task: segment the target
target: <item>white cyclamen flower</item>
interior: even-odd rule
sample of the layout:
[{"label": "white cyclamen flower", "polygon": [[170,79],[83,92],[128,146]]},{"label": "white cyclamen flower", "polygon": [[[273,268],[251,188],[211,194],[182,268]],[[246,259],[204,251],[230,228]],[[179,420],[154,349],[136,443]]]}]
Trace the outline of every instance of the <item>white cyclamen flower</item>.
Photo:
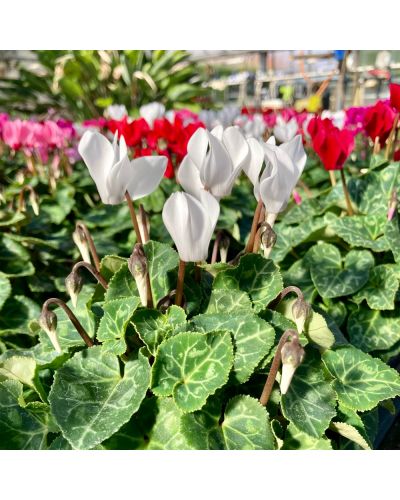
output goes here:
[{"label": "white cyclamen flower", "polygon": [[115,120],[121,120],[126,116],[128,115],[125,105],[121,105],[115,104],[107,107],[104,114],[108,118]]},{"label": "white cyclamen flower", "polygon": [[171,195],[164,205],[162,215],[163,221],[177,248],[181,260],[185,262],[196,262],[206,260],[209,246],[219,215],[220,208],[217,200],[210,194],[203,190],[200,194],[199,200],[189,194],[182,192],[178,192]]},{"label": "white cyclamen flower", "polygon": [[165,110],[165,106],[161,103],[157,102],[153,102],[148,104],[141,106],[139,110],[140,116],[144,118],[150,127],[154,126],[153,125],[155,120],[164,116]]},{"label": "white cyclamen flower", "polygon": [[150,156],[138,158],[130,161],[127,155],[127,147],[123,137],[117,143],[117,132],[112,145],[108,139],[98,132],[88,131],[83,134],[79,144],[78,150],[88,168],[90,174],[96,184],[101,199],[104,204],[117,205],[124,200],[126,191],[135,200],[147,195],[154,191],[163,177],[167,164],[167,158],[163,156]]},{"label": "white cyclamen flower", "polygon": [[287,122],[278,114],[276,124],[273,129],[273,133],[276,138],[279,142],[284,143],[289,141],[294,138],[298,131],[298,124],[295,117],[294,117]]},{"label": "white cyclamen flower", "polygon": [[194,133],[189,141],[187,149],[188,151],[179,168],[177,178],[183,189],[199,199],[200,192],[204,189],[219,199],[230,194],[234,183],[247,159],[249,152],[249,147],[244,137],[237,127],[229,127],[224,130],[221,125],[213,129],[211,133],[204,129],[199,129]]},{"label": "white cyclamen flower", "polygon": [[[306,161],[306,154],[303,147],[301,135],[298,135],[289,142],[280,145],[279,147],[274,144],[274,138],[270,138],[267,143],[261,144],[253,138],[248,140],[250,151],[249,160],[243,168],[249,178],[254,186],[254,194],[257,200],[262,199],[268,214],[277,214],[285,209],[291,194],[304,168]],[[263,162],[265,162],[265,168],[260,178]]]}]

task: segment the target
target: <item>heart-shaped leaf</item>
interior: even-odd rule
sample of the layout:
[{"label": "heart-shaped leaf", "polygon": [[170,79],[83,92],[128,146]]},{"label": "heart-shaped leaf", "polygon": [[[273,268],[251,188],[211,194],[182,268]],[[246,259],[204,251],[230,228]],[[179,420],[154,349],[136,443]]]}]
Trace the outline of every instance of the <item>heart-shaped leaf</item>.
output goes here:
[{"label": "heart-shaped leaf", "polygon": [[130,320],[136,309],[140,303],[140,299],[137,297],[132,297],[130,298],[122,298],[106,302],[103,307],[104,314],[101,320],[96,334],[97,338],[102,344],[104,349],[118,355],[123,354],[126,350],[125,333]]},{"label": "heart-shaped leaf", "polygon": [[333,387],[337,394],[340,402],[345,406],[354,410],[358,410],[363,411],[372,409],[381,401],[400,395],[400,375],[380,360],[373,357],[352,346],[339,347],[336,351],[326,351],[323,355],[323,360],[327,368],[334,378]]},{"label": "heart-shaped leaf", "polygon": [[311,265],[311,277],[320,295],[325,298],[330,298],[339,297],[352,294],[356,292],[366,284],[369,278],[369,272],[374,264],[374,259],[371,253],[366,250],[353,250],[347,253],[343,261],[338,248],[333,245],[325,243],[315,245],[307,255],[307,258]]},{"label": "heart-shaped leaf", "polygon": [[362,307],[349,315],[347,326],[348,332],[352,344],[365,352],[378,351],[389,349],[398,342],[400,341],[400,311],[375,311]]},{"label": "heart-shaped leaf", "polygon": [[358,305],[365,299],[369,307],[376,310],[393,310],[395,307],[394,300],[395,302],[396,293],[399,287],[399,281],[396,276],[396,274],[390,266],[380,265],[373,268],[370,272],[369,280],[365,286],[355,294],[352,298]]},{"label": "heart-shaped leaf", "polygon": [[243,383],[247,381],[259,363],[269,352],[274,343],[275,335],[274,329],[265,321],[254,314],[250,313],[239,315],[221,314],[205,314],[194,317],[191,322],[195,326],[196,330],[201,330],[206,333],[221,330],[227,330],[233,334],[235,356],[232,376],[235,383]]},{"label": "heart-shaped leaf", "polygon": [[172,272],[177,269],[179,261],[178,254],[168,245],[154,241],[150,241],[144,245],[145,254],[148,260],[148,267],[153,297],[154,304],[157,304],[159,300],[169,293],[172,289],[176,288],[176,272]]},{"label": "heart-shaped leaf", "polygon": [[147,358],[139,352],[138,358],[127,362],[122,375],[118,357],[106,351],[100,346],[96,346],[77,353],[56,372],[53,385],[50,392],[49,399],[52,413],[61,429],[64,437],[77,449],[91,449],[115,433],[138,409],[146,394],[150,379],[150,368]]},{"label": "heart-shaped leaf", "polygon": [[151,386],[154,394],[163,397],[173,395],[175,403],[183,412],[190,412],[200,409],[205,403],[208,397],[227,382],[229,373],[233,364],[233,347],[229,332],[217,332],[206,334],[190,332],[178,334],[166,340],[159,346],[154,364],[152,368],[152,379]]},{"label": "heart-shaped leaf", "polygon": [[361,215],[359,216],[344,217],[334,219],[331,225],[332,229],[344,240],[351,245],[360,247],[369,248],[375,252],[382,252],[389,249],[389,244],[384,234],[386,225],[386,218],[376,215]]},{"label": "heart-shaped leaf", "polygon": [[274,439],[271,429],[267,411],[257,400],[249,396],[238,395],[229,401],[221,417],[221,405],[214,401],[210,401],[202,410],[182,417],[181,430],[190,444],[196,449],[258,450],[263,449],[274,449]]},{"label": "heart-shaped leaf", "polygon": [[214,280],[213,289],[229,289],[246,291],[250,296],[257,312],[263,309],[279,294],[283,287],[282,279],[277,267],[272,260],[266,259],[260,255],[254,254],[249,254],[241,257],[238,265],[230,269],[219,272]]},{"label": "heart-shaped leaf", "polygon": [[133,316],[132,321],[140,337],[147,346],[152,355],[156,355],[157,348],[164,340],[186,329],[186,315],[184,310],[178,306],[172,305],[164,314],[156,310],[142,309],[137,310]]},{"label": "heart-shaped leaf", "polygon": [[229,289],[223,289],[217,288],[212,290],[212,291],[206,312],[207,314],[226,313],[233,313],[237,314],[241,312],[245,313],[252,311],[252,305],[248,294],[239,290]]},{"label": "heart-shaped leaf", "polygon": [[312,437],[319,439],[328,427],[331,420],[336,414],[335,405],[335,394],[330,383],[325,378],[322,368],[322,364],[318,357],[318,355],[311,350],[307,348],[305,359],[297,369],[293,377],[292,381],[286,394],[282,396],[281,404],[283,415],[301,431]]},{"label": "heart-shaped leaf", "polygon": [[284,450],[333,450],[330,441],[326,437],[316,438],[310,436],[306,433],[301,431],[292,423],[290,423],[286,430],[284,441],[282,448]]}]

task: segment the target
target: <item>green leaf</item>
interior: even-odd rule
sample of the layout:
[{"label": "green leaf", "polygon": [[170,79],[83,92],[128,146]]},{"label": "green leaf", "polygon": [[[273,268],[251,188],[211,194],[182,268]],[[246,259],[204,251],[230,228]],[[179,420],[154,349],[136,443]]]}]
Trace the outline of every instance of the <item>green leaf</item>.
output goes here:
[{"label": "green leaf", "polygon": [[150,353],[155,356],[158,347],[162,341],[186,329],[186,315],[184,310],[178,306],[172,305],[164,314],[156,310],[150,309],[140,309],[136,311],[132,318],[133,323],[137,332],[142,340],[148,348]]},{"label": "green leaf", "polygon": [[0,273],[0,311],[2,308],[4,303],[9,297],[11,293],[11,284],[8,278],[4,275]]},{"label": "green leaf", "polygon": [[274,343],[275,335],[274,329],[265,321],[254,314],[244,313],[240,315],[228,314],[223,314],[205,314],[194,317],[191,322],[195,326],[197,330],[201,330],[206,333],[214,331],[223,330],[230,331],[233,335],[235,357],[232,375],[234,383],[243,383],[248,380],[260,362],[270,351]]},{"label": "green leaf", "polygon": [[53,430],[50,426],[50,418],[48,406],[42,403],[32,403],[26,404],[23,398],[23,386],[19,381],[13,380],[7,380],[0,383],[0,449],[31,449],[35,450],[42,449],[46,449],[47,434]]},{"label": "green leaf", "polygon": [[386,219],[384,217],[376,215],[362,215],[358,216],[350,216],[334,219],[331,225],[332,229],[344,240],[351,245],[369,248],[375,252],[382,252],[388,250],[389,246],[387,239],[384,235],[386,223]]},{"label": "green leaf", "polygon": [[358,348],[366,352],[379,351],[389,349],[400,340],[400,311],[376,311],[361,307],[360,309],[351,313],[348,319],[347,328],[351,343]]},{"label": "green leaf", "polygon": [[387,222],[386,230],[385,235],[389,245],[390,249],[392,252],[395,262],[400,262],[400,219],[397,211],[392,220]]},{"label": "green leaf", "polygon": [[109,301],[117,299],[137,297],[139,296],[135,280],[129,270],[127,263],[123,263],[120,267],[114,274],[109,282],[109,285],[105,294],[104,301]]},{"label": "green leaf", "polygon": [[320,295],[325,298],[330,298],[339,297],[352,294],[356,292],[366,284],[369,278],[369,270],[374,264],[374,259],[371,253],[366,250],[353,250],[346,254],[343,263],[339,250],[333,245],[325,243],[320,243],[312,248],[308,256],[311,263],[311,277]]},{"label": "green leaf", "polygon": [[182,416],[181,429],[189,442],[195,449],[257,450],[271,450],[275,448],[273,436],[267,411],[257,400],[249,396],[239,395],[229,401],[221,418],[221,406],[213,402],[200,411]]},{"label": "green leaf", "polygon": [[369,436],[366,431],[364,423],[361,417],[354,411],[340,404],[339,405],[338,414],[330,425],[331,430],[338,433],[347,440],[351,441],[351,443],[344,441],[344,446],[345,448],[357,446],[355,448],[367,449],[371,449],[373,445]]},{"label": "green leaf", "polygon": [[176,404],[183,412],[190,412],[200,409],[205,403],[208,397],[227,382],[229,373],[233,363],[233,348],[229,332],[215,332],[211,334],[191,333],[179,333],[165,341],[159,346],[154,364],[152,368],[152,377],[151,386],[154,394],[163,397],[173,395]]},{"label": "green leaf", "polygon": [[161,398],[151,397],[144,400],[138,412],[133,416],[129,422],[103,444],[106,449],[128,449],[133,450],[140,449],[163,450],[185,450],[191,448],[180,429],[181,417],[181,413],[175,404],[172,398]]},{"label": "green leaf", "polygon": [[336,351],[328,351],[323,354],[323,360],[327,368],[335,379],[333,385],[340,402],[345,406],[354,410],[366,411],[374,408],[380,401],[400,395],[400,375],[380,360],[372,357],[356,348],[351,346],[338,348]]},{"label": "green leaf", "polygon": [[10,277],[20,277],[33,275],[35,273],[35,269],[30,260],[29,252],[19,243],[9,238],[5,235],[0,235],[0,268],[3,276]]},{"label": "green leaf", "polygon": [[393,310],[395,307],[395,301],[396,293],[399,287],[399,281],[396,276],[396,272],[389,266],[384,265],[380,265],[373,268],[370,272],[369,280],[366,285],[351,298],[359,305],[365,298],[369,307],[376,310]]},{"label": "green leaf", "polygon": [[15,351],[20,354],[12,355],[10,349],[5,353],[4,357],[0,363],[0,380],[8,379],[17,380],[35,390],[40,396],[43,401],[46,401],[46,396],[38,377],[37,363],[31,355],[23,355],[22,351]]},{"label": "green leaf", "polygon": [[159,300],[169,293],[171,290],[176,288],[176,272],[172,272],[178,267],[179,259],[178,254],[168,245],[152,241],[150,241],[144,245],[144,249],[148,262],[148,267],[154,304],[157,304]]},{"label": "green leaf", "polygon": [[7,334],[30,334],[29,325],[30,320],[37,318],[41,312],[39,306],[28,297],[17,295],[13,295],[5,301],[2,311],[0,315],[0,335]]},{"label": "green leaf", "polygon": [[301,365],[297,368],[287,393],[282,396],[281,404],[283,415],[297,427],[301,431],[312,437],[319,439],[328,427],[331,420],[336,414],[335,408],[336,402],[335,394],[330,383],[326,381],[321,362],[316,354],[312,350],[308,349],[304,360]]},{"label": "green leaf", "polygon": [[240,312],[247,313],[252,310],[252,305],[249,297],[247,293],[231,289],[221,289],[217,288],[212,290],[206,312],[207,314],[226,313],[231,313],[239,314]]},{"label": "green leaf", "polygon": [[136,297],[126,298],[117,299],[106,302],[103,306],[104,314],[100,321],[96,336],[98,340],[102,343],[104,349],[118,355],[122,354],[126,351],[125,332],[132,316],[140,303],[140,299]]},{"label": "green leaf", "polygon": [[229,289],[247,292],[252,300],[255,310],[259,311],[266,308],[269,303],[279,294],[283,287],[283,282],[277,267],[272,260],[266,259],[260,255],[252,254],[241,256],[238,266],[219,272],[214,280],[213,289]]},{"label": "green leaf", "polygon": [[56,372],[49,397],[52,412],[64,436],[75,449],[88,449],[92,448],[115,433],[138,409],[146,394],[150,379],[150,368],[147,358],[139,352],[138,359],[127,361],[122,375],[118,357],[106,351],[100,346],[96,346],[77,353]]},{"label": "green leaf", "polygon": [[296,428],[296,426],[292,423],[290,423],[286,430],[284,441],[282,448],[284,450],[332,450],[331,442],[325,437],[318,438],[312,437]]}]

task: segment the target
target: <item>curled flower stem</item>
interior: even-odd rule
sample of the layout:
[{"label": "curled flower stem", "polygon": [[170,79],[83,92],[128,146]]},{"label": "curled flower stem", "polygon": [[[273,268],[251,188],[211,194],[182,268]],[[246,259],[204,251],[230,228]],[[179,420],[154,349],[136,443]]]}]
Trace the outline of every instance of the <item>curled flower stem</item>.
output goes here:
[{"label": "curled flower stem", "polygon": [[296,293],[298,299],[304,300],[304,296],[302,291],[296,286],[289,286],[285,288],[279,293],[279,294],[268,306],[269,309],[276,309],[282,300],[291,292]]},{"label": "curled flower stem", "polygon": [[100,262],[94,242],[89,231],[87,227],[82,221],[78,221],[76,225],[76,229],[81,232],[86,240],[89,247],[90,252],[93,259],[94,265],[98,273],[99,271],[100,273]]},{"label": "curled flower stem", "polygon": [[131,198],[128,192],[125,192],[125,197],[127,201],[134,229],[136,234],[137,242],[141,244],[143,243],[141,235],[137,218],[134,206]]},{"label": "curled flower stem", "polygon": [[148,242],[150,239],[147,223],[147,217],[146,213],[142,204],[140,204],[139,207],[140,216],[142,221],[144,243]]},{"label": "curled flower stem", "polygon": [[269,400],[281,361],[281,352],[282,348],[290,337],[299,338],[297,331],[293,329],[289,329],[284,332],[278,344],[276,352],[272,362],[270,370],[265,384],[259,402],[264,406],[266,406]]},{"label": "curled flower stem", "polygon": [[180,306],[181,306],[183,294],[184,280],[186,265],[185,261],[179,260],[179,264],[176,293],[175,298],[175,305]]},{"label": "curled flower stem", "polygon": [[67,315],[71,322],[74,326],[85,343],[88,347],[92,347],[94,344],[94,342],[89,336],[77,318],[68,306],[61,299],[55,298],[47,299],[43,305],[43,311],[47,311],[48,307],[52,304],[55,304],[62,308]]},{"label": "curled flower stem", "polygon": [[249,253],[253,252],[254,243],[258,226],[260,217],[260,214],[263,207],[263,203],[261,199],[261,197],[257,205],[256,209],[254,213],[251,229],[249,239],[245,248],[245,253]]},{"label": "curled flower stem", "polygon": [[343,169],[340,170],[340,171],[343,188],[344,193],[347,207],[347,211],[349,216],[353,216],[355,214],[354,213],[351,202],[349,193],[346,182],[345,175]]},{"label": "curled flower stem", "polygon": [[98,282],[105,290],[108,288],[108,284],[106,280],[103,277],[95,268],[95,267],[88,263],[84,261],[80,261],[73,266],[72,271],[72,272],[76,272],[82,267],[88,270]]}]

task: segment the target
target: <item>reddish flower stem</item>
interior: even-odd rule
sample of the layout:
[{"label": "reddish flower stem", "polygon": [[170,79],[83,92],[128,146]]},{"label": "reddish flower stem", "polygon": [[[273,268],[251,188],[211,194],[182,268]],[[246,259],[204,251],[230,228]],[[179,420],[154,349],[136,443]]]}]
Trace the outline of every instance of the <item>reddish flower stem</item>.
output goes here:
[{"label": "reddish flower stem", "polygon": [[179,264],[176,293],[175,298],[175,305],[180,306],[181,306],[183,294],[184,282],[184,277],[185,275],[186,263],[180,259]]},{"label": "reddish flower stem", "polygon": [[141,235],[137,218],[134,206],[131,198],[128,192],[125,192],[125,197],[127,201],[134,229],[136,234],[137,242],[142,244],[143,243]]},{"label": "reddish flower stem", "polygon": [[83,232],[85,238],[88,244],[91,255],[93,259],[94,265],[98,273],[99,272],[100,274],[100,261],[94,242],[88,229],[86,225],[81,221],[79,221],[76,225],[77,229]]}]

